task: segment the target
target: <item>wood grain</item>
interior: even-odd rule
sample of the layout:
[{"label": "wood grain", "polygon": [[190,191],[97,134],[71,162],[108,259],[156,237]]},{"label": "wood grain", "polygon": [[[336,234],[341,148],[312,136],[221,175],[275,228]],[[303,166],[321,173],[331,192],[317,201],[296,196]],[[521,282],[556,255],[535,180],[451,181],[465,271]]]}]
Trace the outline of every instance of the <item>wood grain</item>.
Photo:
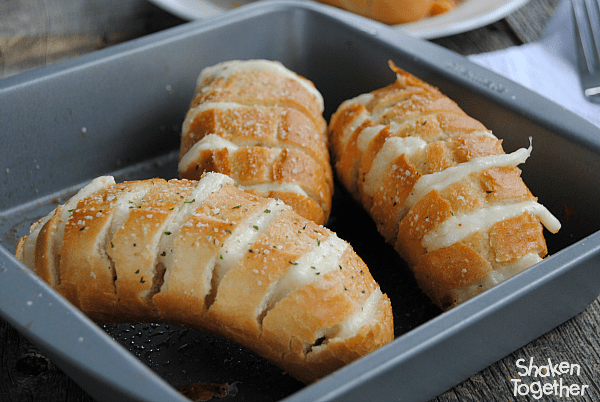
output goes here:
[{"label": "wood grain", "polygon": [[527,43],[532,42],[538,39],[542,33],[549,19],[553,14],[560,0],[537,0],[528,2],[525,6],[505,18],[508,25],[514,33],[517,38],[523,43]]},{"label": "wood grain", "polygon": [[56,63],[180,24],[184,21],[167,13],[144,0],[130,0],[124,1],[114,0],[92,1],[58,0],[3,0],[0,4],[0,79],[6,77]]},{"label": "wood grain", "polygon": [[[0,79],[9,76],[48,65],[181,24],[183,21],[143,0],[108,0],[100,1],[86,0],[3,0],[0,4]],[[586,310],[575,317],[436,397],[431,402],[504,401],[600,401],[600,302],[597,298]],[[92,398],[7,323],[0,319],[0,402],[40,401],[59,402],[74,401],[91,402]],[[461,34],[433,40],[433,42],[464,55],[496,50],[534,41],[539,37],[560,0],[531,0],[526,6],[502,20],[485,27]],[[531,395],[514,395],[512,379],[519,378],[519,369],[516,365],[518,358],[528,361],[532,356],[539,365],[551,358],[554,363],[565,362],[580,364],[581,375],[564,376],[565,382],[589,385],[585,395],[570,398],[548,397],[536,399]],[[536,379],[523,376],[523,383],[530,383]]]}]

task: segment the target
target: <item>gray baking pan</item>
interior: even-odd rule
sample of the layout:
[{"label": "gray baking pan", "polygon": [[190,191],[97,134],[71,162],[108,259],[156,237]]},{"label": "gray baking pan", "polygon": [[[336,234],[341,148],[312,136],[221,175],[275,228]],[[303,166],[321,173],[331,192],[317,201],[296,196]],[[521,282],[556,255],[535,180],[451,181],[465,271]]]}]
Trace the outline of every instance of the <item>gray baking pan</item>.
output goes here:
[{"label": "gray baking pan", "polygon": [[[270,1],[244,6],[211,19],[188,24],[46,68],[0,81],[0,314],[53,359],[66,372],[98,400],[173,401],[186,400],[178,390],[185,385],[202,383],[220,385],[225,400],[295,401],[427,401],[580,312],[600,294],[599,246],[600,214],[596,213],[600,198],[600,130],[562,108],[456,54],[425,41],[409,38],[386,26],[329,7],[305,1]],[[326,99],[326,119],[344,99],[387,85],[395,79],[387,64],[389,60],[436,86],[503,139],[506,152],[529,146],[529,136],[533,139],[533,154],[523,167],[523,178],[535,195],[563,222],[560,234],[547,236],[550,257],[523,273],[443,314],[420,293],[403,261],[383,242],[365,212],[338,186],[329,227],[351,243],[393,302],[396,341],[307,387],[251,353],[231,343],[184,328],[143,322],[101,327],[92,323],[12,257],[17,239],[28,233],[28,226],[99,174],[114,174],[118,180],[158,177],[176,178],[180,127],[192,96],[197,75],[202,68],[227,59],[272,58],[312,80]]]}]

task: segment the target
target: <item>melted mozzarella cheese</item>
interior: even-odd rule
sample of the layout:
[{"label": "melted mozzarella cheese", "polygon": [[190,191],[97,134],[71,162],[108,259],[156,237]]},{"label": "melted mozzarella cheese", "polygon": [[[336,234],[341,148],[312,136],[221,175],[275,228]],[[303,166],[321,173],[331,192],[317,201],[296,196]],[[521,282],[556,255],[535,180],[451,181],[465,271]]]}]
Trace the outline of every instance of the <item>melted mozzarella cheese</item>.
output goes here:
[{"label": "melted mozzarella cheese", "polygon": [[555,233],[560,229],[560,222],[542,205],[534,201],[526,201],[521,203],[496,205],[485,208],[466,214],[452,216],[447,219],[425,234],[422,239],[421,244],[428,252],[438,249],[448,247],[455,243],[464,239],[475,232],[489,230],[495,223],[509,219],[520,215],[525,212],[529,212],[537,216],[548,230]]},{"label": "melted mozzarella cheese", "polygon": [[339,109],[339,110],[343,110],[344,109],[350,105],[355,104],[360,104],[364,106],[366,106],[374,99],[374,95],[370,93],[363,93],[353,98],[346,100],[340,104]]},{"label": "melted mozzarella cheese", "polygon": [[261,210],[256,212],[254,216],[248,217],[245,222],[237,226],[229,237],[225,241],[223,246],[228,252],[222,255],[223,258],[219,260],[215,273],[219,279],[222,279],[229,270],[238,265],[240,260],[255,241],[277,218],[279,214],[285,207],[284,202],[273,200],[264,208],[271,211],[271,213],[265,213]]},{"label": "melted mozzarella cheese", "polygon": [[226,274],[232,269],[241,265],[240,261],[248,250],[254,243],[268,228],[278,217],[281,212],[287,207],[283,202],[277,200],[273,200],[265,206],[270,212],[265,214],[262,209],[249,216],[247,216],[242,223],[235,227],[230,235],[224,242],[222,246],[228,252],[220,254],[218,260],[216,255],[210,260],[208,272],[204,280],[208,289],[212,286],[211,294],[216,295],[219,290],[219,286]]},{"label": "melted mozzarella cheese", "polygon": [[[348,122],[344,125],[343,130],[341,134],[339,140],[343,144],[344,149],[348,144],[348,142],[355,130],[369,118],[369,113],[367,110],[363,110],[362,112],[353,116],[352,120]],[[352,99],[346,100],[340,105],[339,110],[343,110],[353,104],[359,104],[366,105],[372,100],[373,96],[372,94],[362,94]],[[331,125],[334,125],[336,120],[339,116],[335,113],[332,117]]]},{"label": "melted mozzarella cheese", "polygon": [[353,134],[358,128],[360,126],[369,118],[369,113],[366,111],[364,111],[356,115],[355,115],[351,122],[348,123],[343,129],[342,136],[340,137],[340,141],[344,146],[344,148],[348,146],[349,141]]},{"label": "melted mozzarella cheese", "polygon": [[365,180],[363,186],[363,191],[369,195],[373,195],[374,191],[379,188],[382,179],[389,168],[397,157],[403,154],[409,156],[428,145],[425,141],[417,137],[388,137],[374,159],[369,171],[365,176]]},{"label": "melted mozzarella cheese", "polygon": [[240,148],[232,142],[223,138],[216,134],[208,134],[199,141],[195,143],[181,159],[178,166],[179,171],[183,172],[189,169],[195,162],[200,152],[206,150],[211,150],[226,149],[233,153]]},{"label": "melted mozzarella cheese", "polygon": [[492,271],[491,273],[480,280],[458,288],[454,289],[450,292],[450,296],[456,305],[468,300],[488,289],[489,289],[500,283],[505,281],[521,272],[542,261],[542,258],[536,253],[529,253],[512,263],[503,266]]},{"label": "melted mozzarella cheese", "polygon": [[516,166],[525,162],[530,155],[531,151],[531,147],[527,149],[522,148],[510,154],[492,155],[473,158],[467,162],[430,174],[421,176],[418,180],[405,202],[403,213],[405,213],[425,195],[434,189],[440,191],[448,186],[465,178],[472,173],[484,170],[489,168],[503,166]]},{"label": "melted mozzarella cheese", "polygon": [[364,326],[370,321],[376,312],[383,295],[379,287],[377,287],[365,301],[362,307],[340,324],[340,329],[337,335],[338,338],[343,339],[353,336]]},{"label": "melted mozzarella cheese", "polygon": [[499,139],[490,131],[488,130],[478,130],[470,133],[470,135],[474,135],[485,136],[495,139]]},{"label": "melted mozzarella cheese", "polygon": [[[179,208],[176,215],[168,222],[165,230],[173,235],[161,236],[159,250],[172,250],[175,236],[184,224],[196,211],[206,198],[223,187],[228,184],[233,184],[233,180],[228,176],[218,173],[209,172],[204,175],[197,183],[195,188],[193,189],[188,198]],[[164,266],[172,266],[173,253],[167,253],[164,255],[159,255],[158,259],[163,262]],[[169,269],[166,273],[170,274]]]},{"label": "melted mozzarella cheese", "polygon": [[377,125],[375,126],[370,126],[362,129],[358,136],[356,141],[357,147],[362,154],[367,151],[372,141],[386,126],[384,125]]},{"label": "melted mozzarella cheese", "polygon": [[273,308],[275,304],[294,291],[320,278],[327,273],[338,268],[339,262],[348,246],[346,242],[338,238],[335,234],[331,234],[327,239],[315,244],[315,247],[293,263],[288,271],[278,280],[272,284],[269,292],[259,307],[259,311],[257,316],[261,316]]},{"label": "melted mozzarella cheese", "polygon": [[294,193],[308,197],[308,194],[304,191],[300,185],[289,183],[262,183],[264,184],[241,185],[236,186],[243,190],[257,190],[263,192],[269,192],[273,191],[282,192]]}]

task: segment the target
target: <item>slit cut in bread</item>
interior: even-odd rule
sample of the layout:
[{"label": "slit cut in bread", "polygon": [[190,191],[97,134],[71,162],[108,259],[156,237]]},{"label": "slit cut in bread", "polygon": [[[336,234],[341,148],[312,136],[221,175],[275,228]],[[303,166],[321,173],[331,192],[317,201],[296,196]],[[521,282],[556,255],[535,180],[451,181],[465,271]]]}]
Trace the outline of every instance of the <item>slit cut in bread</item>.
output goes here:
[{"label": "slit cut in bread", "polygon": [[506,155],[501,142],[483,124],[464,113],[459,106],[438,90],[390,63],[397,77],[396,82],[385,87],[344,101],[332,116],[329,127],[331,157],[337,176],[348,191],[370,213],[384,239],[394,246],[411,268],[422,290],[442,309],[450,308],[539,262],[548,253],[542,227],[555,234],[561,224],[531,193],[520,177],[519,165],[525,162],[532,152],[531,145]]},{"label": "slit cut in bread", "polygon": [[111,176],[96,178],[66,203],[31,226],[30,234],[18,242],[16,256],[93,320],[100,323],[131,322],[163,322],[190,327],[220,336],[243,345],[305,383],[310,383],[393,340],[393,319],[389,298],[383,294],[364,263],[347,243],[326,228],[302,217],[281,201],[257,196],[234,187],[232,178],[216,173],[207,173],[198,181],[157,179],[116,183]]},{"label": "slit cut in bread", "polygon": [[326,131],[326,123],[322,116],[323,106],[322,96],[310,81],[287,69],[279,62],[264,60],[233,61],[222,63],[203,69],[198,78],[196,91],[182,126],[179,169],[180,177],[188,179],[199,179],[204,172],[212,171],[222,173],[232,177],[238,187],[257,195],[281,199],[303,216],[320,224],[325,224],[330,213],[333,188],[333,175],[329,159]]}]

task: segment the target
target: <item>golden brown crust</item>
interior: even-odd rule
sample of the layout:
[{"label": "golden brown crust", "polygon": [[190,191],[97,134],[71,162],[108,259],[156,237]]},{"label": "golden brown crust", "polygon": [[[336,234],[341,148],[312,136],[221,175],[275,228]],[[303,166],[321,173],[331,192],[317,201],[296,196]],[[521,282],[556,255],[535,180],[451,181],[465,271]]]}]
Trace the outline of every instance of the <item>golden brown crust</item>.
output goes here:
[{"label": "golden brown crust", "polygon": [[430,15],[433,15],[431,16],[442,14],[448,12],[452,10],[458,5],[460,0],[434,0],[434,2],[430,10]]},{"label": "golden brown crust", "polygon": [[443,308],[448,307],[444,298],[448,292],[448,289],[455,289],[460,288],[481,279],[490,274],[492,270],[488,261],[477,251],[461,242],[453,244],[449,247],[433,251],[424,255],[413,269],[416,278],[423,291],[431,298],[434,303]]},{"label": "golden brown crust", "polygon": [[245,191],[258,196],[279,199],[294,209],[300,215],[314,222],[327,222],[326,215],[328,215],[330,211],[330,206],[321,207],[313,198],[300,194],[289,191],[282,191],[272,190],[264,191],[249,188],[251,189],[245,189]]},{"label": "golden brown crust", "polygon": [[[117,300],[114,284],[114,267],[104,251],[105,246],[97,240],[104,237],[112,218],[112,209],[103,196],[85,202],[80,202],[72,213],[72,218],[66,223],[63,238],[63,243],[59,253],[61,257],[60,266],[60,283],[57,287],[61,292],[63,288],[66,294],[70,294],[69,301],[78,307],[93,314],[100,310],[104,310],[104,305],[114,305]],[[79,286],[78,283],[86,283],[86,286]],[[71,293],[65,290],[72,289]]]},{"label": "golden brown crust", "polygon": [[[340,181],[371,215],[383,236],[409,264],[420,286],[438,306],[445,309],[465,300],[496,282],[494,278],[511,276],[536,262],[547,253],[540,217],[551,220],[523,182],[517,165],[524,162],[531,149],[506,155],[499,140],[479,122],[466,115],[456,104],[433,87],[389,63],[397,77],[396,82],[385,87],[343,102],[332,116],[329,128],[332,161]],[[561,225],[553,221],[548,224],[555,230]]]},{"label": "golden brown crust", "polygon": [[205,69],[200,74],[196,91],[182,128],[179,171],[182,178],[197,179],[205,172],[212,171],[226,174],[233,178],[238,186],[262,196],[278,193],[286,194],[282,199],[294,201],[289,205],[305,217],[323,225],[330,214],[333,187],[333,175],[330,163],[326,132],[326,123],[322,116],[323,100],[311,82],[286,69],[279,63],[262,60],[225,62]]},{"label": "golden brown crust", "polygon": [[324,166],[329,165],[329,156],[323,131],[315,125],[313,119],[295,108],[279,106],[262,106],[258,105],[246,106],[241,104],[227,108],[191,108],[185,121],[183,129],[185,133],[181,139],[180,157],[184,156],[196,142],[200,141],[207,133],[215,134],[240,146],[268,146],[278,148],[284,147],[297,149],[308,154]]},{"label": "golden brown crust", "polygon": [[17,243],[15,251],[15,256],[18,260],[23,261],[24,259],[24,246],[28,236],[24,236],[17,241]]},{"label": "golden brown crust", "polygon": [[260,197],[238,189],[227,176],[211,172],[198,181],[157,179],[120,183],[100,178],[79,192],[68,205],[60,206],[45,220],[33,225],[30,234],[19,241],[15,255],[22,261],[31,260],[32,268],[70,301],[97,322],[164,322],[196,328],[237,342],[271,361],[300,380],[309,383],[393,340],[393,321],[390,303],[370,274],[368,268],[348,244],[324,227],[302,217],[281,201]]},{"label": "golden brown crust", "polygon": [[[297,109],[309,116],[321,130],[325,122],[322,116],[322,100],[317,100],[314,95],[310,93],[302,83],[309,84],[314,90],[314,84],[302,77],[298,76],[293,79],[276,70],[283,66],[278,64],[274,70],[265,64],[276,64],[260,60],[263,66],[256,68],[252,66],[246,69],[242,66],[243,62],[232,61],[242,67],[235,66],[236,71],[226,76],[215,74],[200,75],[197,85],[196,91],[191,103],[191,108],[204,103],[227,102],[233,102],[244,105],[285,106]],[[229,63],[225,62],[220,65],[224,69],[229,68]],[[250,59],[249,64],[257,62]]]},{"label": "golden brown crust", "polygon": [[[331,206],[330,202],[332,195],[332,183],[329,177],[325,182],[323,178],[329,176],[330,168],[326,169],[312,158],[308,158],[302,152],[292,148],[243,147],[231,152],[225,148],[213,150],[204,150],[198,153],[193,165],[182,172],[182,176],[194,180],[199,179],[204,172],[211,171],[225,174],[232,178],[239,187],[252,191],[259,195],[266,197],[273,193],[283,193],[288,195],[283,198],[296,201],[289,206],[297,206],[297,212],[310,213],[309,218],[318,223],[323,223],[324,216],[329,214]],[[276,184],[298,186],[304,194],[291,191],[277,190]],[[311,207],[315,202],[321,210],[311,214]]]},{"label": "golden brown crust", "polygon": [[490,231],[489,235],[490,239],[490,248],[494,251],[495,261],[500,262],[510,262],[522,257],[529,253],[534,252],[542,256],[547,254],[546,244],[543,240],[542,228],[534,216],[528,213],[496,223]]},{"label": "golden brown crust", "polygon": [[64,208],[65,207],[59,206],[47,223],[42,226],[38,235],[35,247],[36,251],[35,266],[36,273],[45,281],[55,287],[59,282],[58,279],[59,272],[55,269],[56,263],[56,249],[58,247],[54,241],[54,234],[58,229],[58,227],[61,222],[61,214]]},{"label": "golden brown crust", "polygon": [[[263,337],[273,344],[275,339],[280,339],[282,345],[290,345],[289,351],[282,348],[276,351],[292,362],[289,372],[307,382],[311,382],[325,373],[341,367],[367,353],[373,343],[379,347],[393,340],[393,333],[390,303],[388,298],[384,294],[377,302],[369,325],[365,325],[353,336],[342,335],[340,323],[346,319],[352,311],[357,311],[362,309],[367,299],[377,291],[376,285],[371,280],[366,266],[349,247],[344,253],[339,263],[339,267],[323,275],[320,281],[316,281],[306,287],[299,289],[277,304],[270,314],[263,321]],[[313,365],[310,374],[301,369],[306,359]],[[290,327],[299,328],[298,335],[293,336],[286,330]],[[292,316],[285,311],[296,311]]]}]

